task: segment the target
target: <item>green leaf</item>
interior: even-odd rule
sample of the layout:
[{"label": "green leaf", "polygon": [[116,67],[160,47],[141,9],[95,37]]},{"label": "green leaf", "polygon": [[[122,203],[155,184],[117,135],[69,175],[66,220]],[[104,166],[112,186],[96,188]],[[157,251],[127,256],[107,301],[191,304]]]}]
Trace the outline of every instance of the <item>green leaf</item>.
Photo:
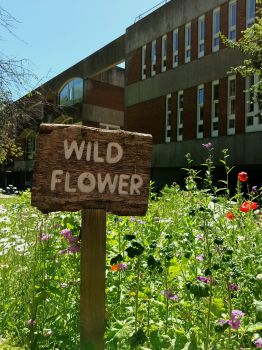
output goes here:
[{"label": "green leaf", "polygon": [[171,343],[171,340],[169,336],[160,334],[159,335],[158,331],[152,331],[149,336],[151,345],[152,346],[152,350],[166,349],[166,348],[170,347]]},{"label": "green leaf", "polygon": [[211,311],[216,317],[220,317],[221,315],[225,310],[224,306],[224,302],[222,298],[214,298],[211,305]]},{"label": "green leaf", "polygon": [[256,332],[262,330],[262,323],[257,323],[252,325],[251,325],[247,328],[247,332],[252,332],[250,333]]}]

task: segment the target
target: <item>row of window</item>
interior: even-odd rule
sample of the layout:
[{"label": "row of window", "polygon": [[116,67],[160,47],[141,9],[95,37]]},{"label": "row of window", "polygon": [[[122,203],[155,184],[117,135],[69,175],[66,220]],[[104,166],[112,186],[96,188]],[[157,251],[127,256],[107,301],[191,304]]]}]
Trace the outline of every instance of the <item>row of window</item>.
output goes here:
[{"label": "row of window", "polygon": [[[212,24],[212,52],[218,51],[220,46],[220,7],[213,9]],[[228,38],[234,41],[236,40],[236,29],[237,7],[237,0],[231,0],[228,5]],[[198,18],[198,58],[203,57],[205,53],[205,15],[203,15]],[[185,24],[185,40],[184,44],[185,52],[185,63],[191,62],[191,37],[192,33],[191,28],[191,22]],[[255,7],[256,5],[255,0],[246,0],[246,26],[251,26],[255,19]],[[179,39],[178,35],[179,31],[177,27],[173,32],[173,45],[172,64],[173,68],[178,66],[178,57]],[[166,71],[167,65],[167,36],[166,34],[162,36],[161,49],[161,70],[162,72]],[[151,48],[151,76],[156,75],[156,59],[157,55],[156,44],[156,40],[153,40]],[[146,79],[146,62],[147,60],[146,55],[147,47],[145,44],[142,48],[142,79]]]},{"label": "row of window", "polygon": [[[253,92],[249,88],[258,82],[258,77],[256,76],[246,77],[246,85],[245,96],[246,108],[245,112],[246,120],[245,130],[248,132],[262,131],[262,104],[257,101],[257,95]],[[227,107],[227,135],[235,135],[236,107],[236,75],[228,76]],[[219,81],[217,80],[212,82],[211,109],[211,137],[218,137],[219,121]],[[200,139],[204,137],[203,131],[204,125],[204,116],[205,94],[204,84],[198,86],[197,91],[197,95],[196,138]],[[176,141],[183,141],[184,116],[184,91],[179,91],[177,95],[177,108],[176,113],[177,117],[176,123],[177,128]],[[171,142],[172,124],[172,97],[170,93],[166,97],[166,109],[165,132],[165,142]]]}]

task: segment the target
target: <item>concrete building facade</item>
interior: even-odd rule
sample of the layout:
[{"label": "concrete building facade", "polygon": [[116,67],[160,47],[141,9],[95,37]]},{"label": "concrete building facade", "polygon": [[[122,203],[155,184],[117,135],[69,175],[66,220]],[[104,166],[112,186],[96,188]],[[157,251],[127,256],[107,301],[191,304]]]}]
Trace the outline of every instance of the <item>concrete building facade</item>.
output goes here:
[{"label": "concrete building facade", "polygon": [[[183,179],[181,168],[187,166],[185,156],[189,152],[193,160],[193,166],[198,167],[205,161],[206,155],[201,146],[209,142],[213,143],[215,164],[219,166],[223,148],[228,148],[230,155],[229,162],[238,169],[252,172],[256,181],[261,181],[262,161],[262,135],[262,106],[255,100],[248,89],[259,77],[253,76],[245,78],[231,72],[231,67],[242,64],[244,57],[241,53],[225,46],[221,40],[220,33],[233,40],[240,39],[243,30],[254,23],[256,5],[255,0],[170,0],[126,29],[125,34],[103,48],[47,82],[38,89],[46,97],[53,108],[43,106],[41,121],[60,123],[82,123],[89,126],[109,128],[117,128],[153,134],[153,143],[152,175],[157,187]],[[34,154],[34,138],[29,136],[25,141],[25,159],[15,161],[12,170],[26,174],[20,182],[29,183],[32,166],[32,159],[27,159],[28,149]],[[116,64],[125,61],[125,69],[119,68]]]},{"label": "concrete building facade", "polygon": [[262,156],[257,150],[262,148],[262,124],[261,105],[253,101],[250,92],[245,92],[257,77],[246,78],[230,73],[231,67],[241,65],[244,58],[240,52],[227,48],[221,40],[220,33],[233,40],[241,39],[242,31],[255,22],[255,1],[245,0],[213,0],[207,1],[175,0],[168,3],[126,30],[126,51],[125,126],[127,130],[134,130],[152,134],[154,142],[153,163],[153,177],[158,182],[160,187],[166,182],[180,181],[183,176],[181,169],[187,165],[185,155],[190,152],[194,166],[199,167],[205,162],[206,154],[201,148],[202,144],[210,142],[214,145],[214,164],[219,165],[223,149],[228,148],[230,155],[229,162],[236,166],[236,170],[243,169],[253,172],[256,179],[261,182]]}]

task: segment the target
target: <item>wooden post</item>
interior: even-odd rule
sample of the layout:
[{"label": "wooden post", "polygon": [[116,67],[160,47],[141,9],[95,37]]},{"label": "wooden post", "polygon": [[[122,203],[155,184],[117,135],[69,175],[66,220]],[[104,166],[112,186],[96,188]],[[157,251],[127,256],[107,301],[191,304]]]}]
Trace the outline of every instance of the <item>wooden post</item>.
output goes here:
[{"label": "wooden post", "polygon": [[82,211],[81,249],[81,276],[80,299],[80,350],[104,350],[105,313],[105,270],[106,238],[106,210],[102,209],[87,209]]}]

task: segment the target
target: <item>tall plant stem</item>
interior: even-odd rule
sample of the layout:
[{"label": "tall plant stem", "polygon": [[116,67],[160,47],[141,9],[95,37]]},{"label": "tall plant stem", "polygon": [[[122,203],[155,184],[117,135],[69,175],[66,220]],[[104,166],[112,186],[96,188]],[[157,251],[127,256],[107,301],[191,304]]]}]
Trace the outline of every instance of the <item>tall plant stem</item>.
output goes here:
[{"label": "tall plant stem", "polygon": [[135,304],[135,332],[137,332],[138,315],[138,310],[139,304],[138,299],[140,283],[140,257],[138,257],[137,262],[137,274],[136,287]]},{"label": "tall plant stem", "polygon": [[[232,309],[231,291],[230,290],[228,286],[228,294],[229,310],[229,318],[231,317]],[[231,348],[231,337],[232,333],[231,331],[231,327],[229,328],[228,343],[228,350],[232,349]],[[229,283],[228,281],[227,286]]]},{"label": "tall plant stem", "polygon": [[[166,296],[166,307],[165,324],[165,334],[167,334],[168,326],[169,310],[169,302],[168,293]],[[165,260],[165,287],[167,293],[168,290],[168,265],[166,259]]]},{"label": "tall plant stem", "polygon": [[212,278],[210,281],[210,294],[208,304],[207,320],[206,331],[206,338],[204,350],[208,350],[209,343],[210,329],[210,320],[211,312],[212,296]]},{"label": "tall plant stem", "polygon": [[[118,271],[118,276],[117,293],[117,298],[118,304],[120,304],[121,298],[121,271]],[[119,229],[118,236],[118,249],[120,255],[121,253],[121,237],[120,232],[121,232]]]},{"label": "tall plant stem", "polygon": [[[212,282],[213,284],[212,277],[210,278],[209,289],[210,287],[209,294],[208,308],[207,315],[206,336],[205,346],[204,349],[207,350],[208,350],[210,333],[210,322],[211,314],[212,296]],[[208,268],[211,268],[211,260],[210,247],[210,243],[209,241],[207,232],[205,230],[205,239],[208,256]],[[205,220],[205,228],[207,224],[207,223]]]}]

